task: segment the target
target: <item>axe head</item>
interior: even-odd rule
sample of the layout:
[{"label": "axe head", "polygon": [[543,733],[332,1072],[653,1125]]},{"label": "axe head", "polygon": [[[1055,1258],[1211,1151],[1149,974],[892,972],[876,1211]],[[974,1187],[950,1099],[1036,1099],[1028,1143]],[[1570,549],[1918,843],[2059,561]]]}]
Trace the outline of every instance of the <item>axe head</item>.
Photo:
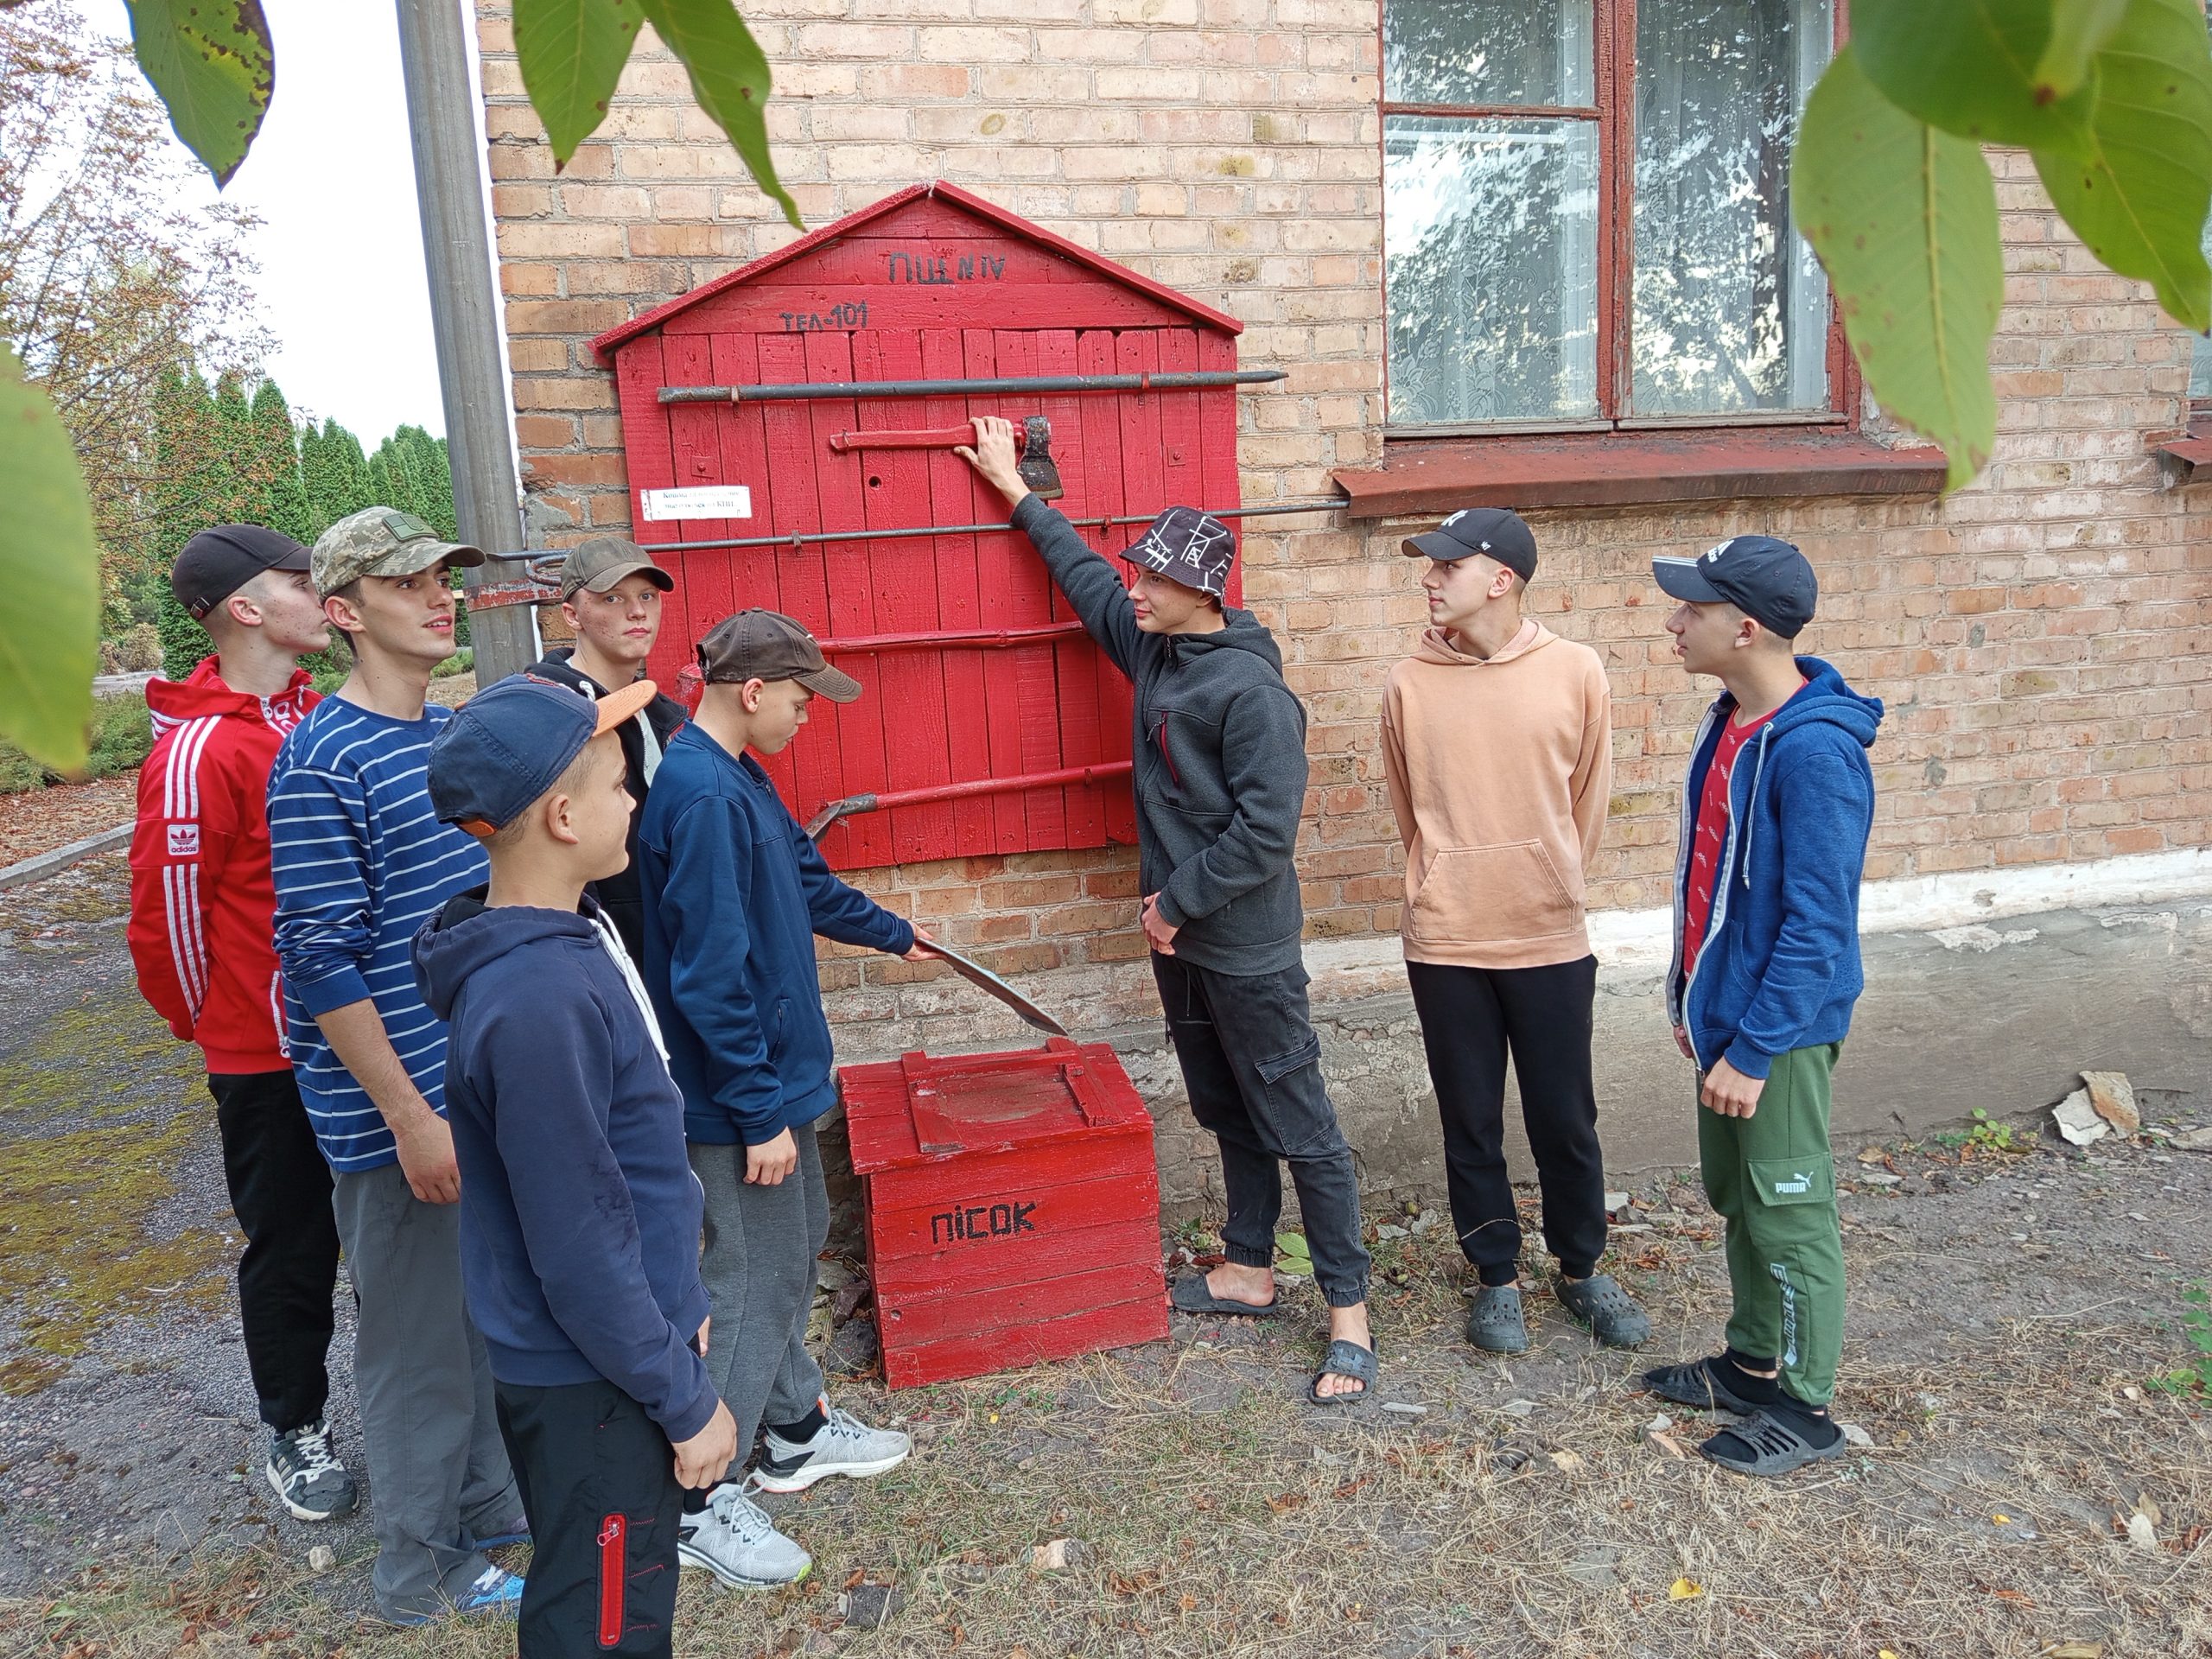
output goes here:
[{"label": "axe head", "polygon": [[1017,468],[1021,480],[1039,499],[1050,501],[1065,496],[1065,488],[1051,450],[1051,429],[1049,420],[1040,414],[1026,417],[1023,430],[1023,445]]}]

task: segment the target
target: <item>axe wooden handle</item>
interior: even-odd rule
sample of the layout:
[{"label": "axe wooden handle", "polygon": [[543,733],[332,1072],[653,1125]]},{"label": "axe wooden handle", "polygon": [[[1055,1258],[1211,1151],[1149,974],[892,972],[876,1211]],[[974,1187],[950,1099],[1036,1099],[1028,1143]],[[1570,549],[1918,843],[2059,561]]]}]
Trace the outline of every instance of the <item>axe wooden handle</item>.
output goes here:
[{"label": "axe wooden handle", "polygon": [[[865,449],[904,449],[946,448],[973,442],[975,435],[971,425],[933,429],[849,431],[834,434],[828,441],[829,448],[838,453]],[[1021,423],[1014,422],[1014,436],[1018,453],[1027,448],[1027,435]]]}]

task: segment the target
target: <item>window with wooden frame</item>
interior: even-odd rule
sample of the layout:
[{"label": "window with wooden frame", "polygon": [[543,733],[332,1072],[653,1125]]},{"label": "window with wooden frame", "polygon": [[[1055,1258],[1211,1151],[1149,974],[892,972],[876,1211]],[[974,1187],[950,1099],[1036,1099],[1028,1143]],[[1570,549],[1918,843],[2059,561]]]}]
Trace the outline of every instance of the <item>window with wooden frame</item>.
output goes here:
[{"label": "window with wooden frame", "polygon": [[1387,437],[1851,422],[1857,392],[1823,271],[1789,219],[1788,162],[1800,111],[1837,44],[1837,0],[1383,0],[1382,15]]}]

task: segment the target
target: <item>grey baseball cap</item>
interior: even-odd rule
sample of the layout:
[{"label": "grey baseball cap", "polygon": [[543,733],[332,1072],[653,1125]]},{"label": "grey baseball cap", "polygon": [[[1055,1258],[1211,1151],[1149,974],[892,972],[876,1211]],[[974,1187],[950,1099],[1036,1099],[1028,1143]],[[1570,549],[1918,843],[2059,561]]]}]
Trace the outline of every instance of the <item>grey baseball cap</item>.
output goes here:
[{"label": "grey baseball cap", "polygon": [[582,589],[601,594],[631,575],[643,574],[662,592],[672,591],[676,582],[671,575],[654,563],[643,548],[627,539],[613,536],[594,536],[569,550],[561,567],[560,594],[564,602]]},{"label": "grey baseball cap", "polygon": [[716,626],[698,645],[696,655],[706,683],[733,683],[756,678],[765,681],[795,680],[810,690],[841,704],[855,701],[862,693],[860,683],[828,663],[816,639],[798,620],[782,613],[755,608],[733,614]]},{"label": "grey baseball cap", "polygon": [[416,574],[446,559],[461,567],[483,564],[486,555],[474,545],[442,541],[429,524],[411,514],[385,506],[372,506],[334,522],[318,538],[312,551],[311,574],[318,595],[324,598],[364,576],[392,577]]}]

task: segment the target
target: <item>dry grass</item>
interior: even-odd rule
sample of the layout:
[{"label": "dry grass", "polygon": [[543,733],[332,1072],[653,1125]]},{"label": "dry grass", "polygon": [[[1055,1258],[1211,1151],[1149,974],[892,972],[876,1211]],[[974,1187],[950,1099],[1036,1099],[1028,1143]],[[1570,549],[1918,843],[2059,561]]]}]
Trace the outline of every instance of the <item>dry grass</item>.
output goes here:
[{"label": "dry grass", "polygon": [[[2070,1285],[2047,1311],[1993,1317],[1971,1334],[1856,1353],[1840,1414],[1869,1430],[1876,1446],[1775,1485],[1745,1482],[1646,1437],[1657,1403],[1625,1389],[1636,1362],[1600,1353],[1548,1315],[1535,1353],[1510,1367],[1472,1358],[1457,1338],[1457,1274],[1441,1233],[1382,1246],[1377,1266],[1404,1279],[1376,1297],[1388,1399],[1425,1402],[1426,1414],[1317,1414],[1296,1400],[1319,1336],[1303,1328],[1183,1327],[1171,1344],[891,1397],[855,1384],[840,1396],[866,1414],[905,1416],[919,1445],[908,1465],[865,1486],[837,1481],[779,1508],[819,1563],[808,1583],[777,1594],[732,1595],[687,1578],[677,1650],[704,1655],[1179,1656],[1774,1656],[1777,1659],[2041,1656],[2063,1643],[2101,1643],[2106,1659],[2212,1655],[2212,1421],[2205,1403],[2139,1386],[2177,1356],[2174,1334],[2123,1304],[2082,1313]],[[274,1553],[201,1554],[169,1575],[94,1573],[59,1602],[0,1606],[0,1649],[102,1659],[142,1655],[492,1656],[512,1652],[509,1630],[389,1632],[353,1611],[365,1560],[318,1580]],[[1722,1312],[1708,1218],[1690,1213],[1628,1243],[1669,1351],[1695,1352]],[[1924,1285],[1877,1227],[1854,1232],[1851,1263],[1876,1323]],[[2148,1500],[2158,1515],[2159,1548],[2131,1548],[2115,1520]],[[1038,1571],[1032,1552],[1059,1537],[1084,1545],[1065,1570]]]}]

